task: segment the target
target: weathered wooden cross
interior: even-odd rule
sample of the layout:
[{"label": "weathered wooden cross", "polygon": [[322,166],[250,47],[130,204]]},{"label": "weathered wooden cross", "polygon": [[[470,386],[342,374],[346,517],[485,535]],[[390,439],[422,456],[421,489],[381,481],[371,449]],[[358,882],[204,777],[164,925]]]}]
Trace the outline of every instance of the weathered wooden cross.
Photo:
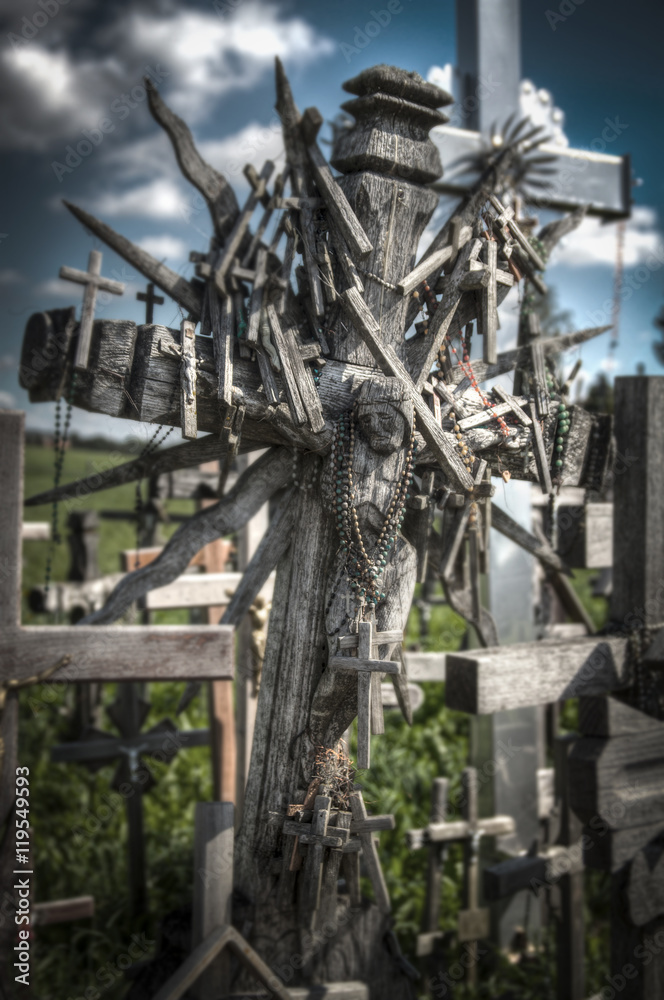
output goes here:
[{"label": "weathered wooden cross", "polygon": [[[441,818],[431,822],[425,829],[408,831],[409,849],[460,842],[464,843],[465,863],[465,909],[460,911],[457,936],[460,943],[468,943],[470,959],[468,967],[468,981],[472,984],[477,982],[477,942],[489,935],[489,910],[478,906],[479,869],[478,848],[479,838],[483,836],[499,836],[514,833],[515,823],[511,816],[496,816],[480,819],[478,813],[478,780],[476,768],[468,767],[463,772],[462,783],[466,790],[463,799],[463,820],[447,821]],[[439,905],[434,898],[434,890],[440,887],[440,874],[444,857],[441,851],[436,851],[434,857],[430,856],[429,871],[434,876],[431,885],[427,890],[427,912],[425,916],[426,925],[431,928],[418,936],[418,955],[429,955],[443,935],[437,929]],[[447,791],[446,787],[440,787],[434,804],[438,817],[444,804],[442,800]]]},{"label": "weathered wooden cross", "polygon": [[378,646],[385,644],[395,645],[403,640],[403,633],[399,630],[380,633],[376,631],[372,621],[359,622],[357,634],[342,637],[339,641],[340,649],[357,649],[357,656],[335,656],[330,658],[328,665],[329,670],[356,671],[358,684],[358,711],[357,766],[361,769],[370,768],[370,733],[384,733],[380,682],[381,673],[399,674],[401,664],[395,661],[378,659],[374,653]]},{"label": "weathered wooden cross", "polygon": [[152,324],[154,320],[154,305],[163,305],[165,300],[163,296],[156,295],[154,291],[155,287],[153,282],[149,282],[145,292],[136,292],[136,299],[146,303],[146,311],[145,324]]},{"label": "weathered wooden cross", "polygon": [[97,293],[100,289],[116,295],[123,295],[126,286],[121,282],[101,277],[102,252],[92,249],[89,256],[88,271],[84,272],[67,266],[61,266],[59,273],[59,278],[85,285],[79,331],[79,338],[74,363],[75,369],[87,369],[88,363]]}]

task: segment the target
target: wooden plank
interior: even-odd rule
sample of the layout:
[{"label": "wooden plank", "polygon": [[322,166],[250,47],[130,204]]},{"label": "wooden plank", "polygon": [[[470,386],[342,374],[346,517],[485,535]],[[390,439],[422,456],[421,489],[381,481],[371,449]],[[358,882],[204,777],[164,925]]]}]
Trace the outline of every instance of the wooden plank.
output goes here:
[{"label": "wooden plank", "polygon": [[[530,345],[530,351],[533,371],[534,387],[533,385],[536,415],[540,420],[549,415],[550,407],[550,399],[546,383],[546,369],[544,361],[544,354],[540,340],[534,340]],[[534,413],[532,418],[536,419]]]},{"label": "wooden plank", "polygon": [[487,240],[484,246],[484,258],[487,270],[487,283],[482,292],[483,319],[482,323],[483,347],[483,360],[488,364],[497,363],[497,327],[498,323],[497,300],[497,267],[498,245],[495,240]]},{"label": "wooden plank", "polygon": [[419,262],[413,270],[403,278],[397,285],[397,290],[404,296],[411,294],[424,280],[450,260],[453,256],[454,250],[452,246],[445,246]]},{"label": "wooden plank", "polygon": [[600,569],[613,565],[613,503],[590,503],[585,506],[585,526],[584,537],[585,549],[585,567],[589,569]]},{"label": "wooden plank", "polygon": [[357,767],[363,769],[370,768],[371,704],[371,673],[363,669],[358,675],[357,685],[358,697],[357,738]]},{"label": "wooden plank", "polygon": [[529,405],[532,420],[533,442],[533,450],[539,476],[539,480],[542,493],[550,495],[553,491],[548,458],[545,451],[541,427],[539,421],[535,404],[531,401]]},{"label": "wooden plank", "polygon": [[[383,914],[391,913],[391,905],[387,888],[372,832],[368,830],[359,834],[362,844],[363,858],[373,886],[376,903]],[[350,797],[350,803],[354,823],[363,824],[363,832],[368,818],[361,792],[351,792]]]},{"label": "wooden plank", "polygon": [[408,680],[419,682],[428,681],[445,682],[446,653],[404,652],[404,659]]},{"label": "wooden plank", "polygon": [[648,715],[626,702],[614,697],[580,697],[578,723],[579,730],[583,735],[602,737],[624,736],[641,733],[645,731],[659,732],[663,724],[659,720]]},{"label": "wooden plank", "polygon": [[262,187],[252,189],[243,208],[236,217],[232,230],[223,245],[221,256],[214,270],[214,281],[220,293],[225,296],[227,292],[225,278],[239,252],[243,240],[248,230],[253,213],[265,190],[265,184],[271,175],[275,165],[269,159],[264,165],[259,176]]},{"label": "wooden plank", "polygon": [[[217,927],[231,924],[232,914],[234,827],[234,808],[231,802],[213,802],[196,802],[194,822],[193,908],[192,913],[192,949],[201,945]],[[221,953],[199,977],[194,987],[194,994],[202,1000],[212,995],[218,982],[229,982],[229,961]]]},{"label": "wooden plank", "polygon": [[316,142],[307,146],[307,152],[316,184],[322,196],[330,216],[341,232],[353,259],[363,259],[372,251],[373,247],[370,241],[342,190],[334,177],[326,160]]},{"label": "wooden plank", "polygon": [[93,896],[87,895],[61,900],[33,903],[31,909],[31,924],[41,926],[70,922],[92,918],[95,912],[95,901]]},{"label": "wooden plank", "polygon": [[[20,625],[21,606],[21,561],[22,557],[21,538],[24,470],[24,428],[25,416],[24,412],[6,411],[0,415],[0,467],[3,471],[3,500],[0,510],[0,536],[3,540],[3,571],[0,575],[0,629],[10,629]],[[34,671],[28,670],[25,676],[30,676]]]},{"label": "wooden plank", "polygon": [[274,306],[270,303],[267,307],[267,314],[274,344],[280,359],[282,376],[292,417],[295,424],[302,425],[307,421],[307,415],[302,402],[296,377],[292,366],[289,349]]},{"label": "wooden plank", "polygon": [[291,364],[291,368],[296,381],[299,394],[308,417],[311,428],[314,433],[318,433],[325,428],[325,423],[320,398],[313,379],[312,370],[304,365],[294,327],[287,327],[283,333]]},{"label": "wooden plank", "polygon": [[263,297],[267,274],[267,249],[261,247],[257,252],[256,270],[250,302],[248,324],[246,334],[246,341],[251,344],[257,344],[259,340],[259,327],[261,311],[263,303]]},{"label": "wooden plank", "polygon": [[660,820],[639,826],[616,830],[610,829],[606,821],[597,816],[591,824],[584,826],[584,861],[587,868],[616,873],[632,860],[640,850],[662,834],[664,826]]},{"label": "wooden plank", "polygon": [[233,628],[225,626],[88,626],[78,625],[74,627],[60,626],[31,626],[20,629],[4,629],[0,636],[0,683],[10,679],[23,680],[48,668],[63,655],[71,656],[71,663],[51,675],[54,682],[146,680],[171,680],[175,678],[232,679],[234,675],[233,652]]},{"label": "wooden plank", "polygon": [[664,913],[664,847],[660,840],[648,845],[640,850],[631,863],[627,883],[627,899],[630,921],[634,926],[643,927]]},{"label": "wooden plank", "polygon": [[499,416],[502,416],[512,411],[512,406],[508,401],[491,406],[487,409],[482,410],[458,421],[459,427],[463,431],[482,425]]},{"label": "wooden plank", "polygon": [[493,393],[505,402],[510,403],[511,410],[519,421],[524,426],[531,426],[532,421],[519,404],[514,396],[509,395],[499,384],[492,388]]},{"label": "wooden plank", "polygon": [[27,522],[23,521],[21,529],[21,537],[22,541],[34,541],[49,540],[51,537],[51,525],[47,522]]},{"label": "wooden plank", "polygon": [[256,356],[261,376],[264,391],[269,406],[274,407],[278,406],[280,402],[280,396],[278,386],[269,360],[265,352],[261,346],[256,345]]},{"label": "wooden plank", "polygon": [[641,732],[607,738],[586,737],[578,742],[571,754],[569,768],[571,787],[570,797],[571,807],[584,822],[588,823],[598,816],[605,820],[611,829],[623,829],[661,821],[664,828],[664,722],[657,728],[648,728]]},{"label": "wooden plank", "polygon": [[628,639],[618,636],[606,636],[599,639],[586,638],[564,642],[544,640],[540,642],[511,645],[508,650],[497,647],[464,654],[450,653],[446,654],[446,702],[449,707],[472,714],[490,714],[497,711],[560,701],[583,695],[603,694],[626,685],[630,682]]},{"label": "wooden plank", "polygon": [[[145,597],[146,607],[150,610],[161,610],[192,607],[208,607],[228,604],[230,596],[227,591],[234,592],[242,581],[243,574],[236,572],[230,573],[199,573],[185,574],[171,583],[148,592]],[[260,590],[267,601],[271,600],[274,586],[274,577],[268,574]]]},{"label": "wooden plank", "polygon": [[232,296],[227,296],[220,300],[215,286],[210,286],[209,291],[210,314],[212,329],[215,362],[218,380],[218,398],[227,406],[233,405],[232,393],[233,389],[233,364],[235,329],[235,317],[233,300]]}]

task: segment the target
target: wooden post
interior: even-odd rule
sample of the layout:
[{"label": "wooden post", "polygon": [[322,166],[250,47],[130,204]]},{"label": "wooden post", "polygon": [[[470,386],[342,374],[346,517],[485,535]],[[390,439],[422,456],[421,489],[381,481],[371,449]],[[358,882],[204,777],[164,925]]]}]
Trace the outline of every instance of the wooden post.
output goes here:
[{"label": "wooden post", "polygon": [[[194,836],[194,883],[192,937],[192,949],[196,948],[217,928],[231,924],[232,917],[233,861],[234,835],[234,808],[231,802],[205,802],[196,804]],[[228,991],[230,967],[227,955],[219,955],[200,976],[195,985],[195,995],[202,1000],[224,994]]]}]

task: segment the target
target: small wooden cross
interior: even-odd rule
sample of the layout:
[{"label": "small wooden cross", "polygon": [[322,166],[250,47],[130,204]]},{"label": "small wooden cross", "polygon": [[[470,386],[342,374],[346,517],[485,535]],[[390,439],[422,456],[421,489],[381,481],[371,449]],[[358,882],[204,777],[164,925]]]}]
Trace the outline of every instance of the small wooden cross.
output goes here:
[{"label": "small wooden cross", "polygon": [[391,912],[391,905],[386,884],[373,834],[382,831],[394,830],[395,826],[394,816],[390,815],[369,816],[366,809],[361,791],[351,792],[350,801],[352,816],[350,832],[358,836],[362,847],[362,853],[372,884],[377,905],[381,911],[386,914]]},{"label": "small wooden cross", "polygon": [[483,337],[483,360],[487,363],[497,363],[497,335],[498,323],[497,300],[497,287],[498,283],[510,286],[514,284],[513,274],[498,269],[498,244],[494,239],[482,240],[481,261],[469,260],[467,264],[467,272],[462,279],[461,288],[465,290],[477,290],[480,296],[480,309],[478,313],[478,331]]},{"label": "small wooden cross", "polygon": [[[341,648],[357,648],[357,657],[337,656],[329,658],[328,668],[332,670],[353,670],[357,671],[358,687],[358,768],[365,769],[370,768],[370,736],[372,720],[374,716],[373,706],[381,706],[374,710],[381,713],[380,722],[376,713],[377,726],[382,720],[382,702],[380,702],[380,673],[399,674],[400,664],[394,661],[373,658],[374,649],[382,644],[400,642],[403,638],[402,631],[375,632],[373,622],[359,622],[357,635],[342,637],[339,642]],[[378,699],[372,696],[374,687],[378,689]],[[371,679],[374,674],[377,680]]]},{"label": "small wooden cross", "polygon": [[59,278],[85,285],[79,329],[78,341],[75,359],[75,369],[80,370],[86,370],[88,363],[97,293],[100,289],[116,295],[122,295],[126,289],[124,283],[101,277],[102,253],[94,249],[90,252],[87,273],[67,266],[60,267]]},{"label": "small wooden cross", "polygon": [[137,292],[136,299],[146,303],[146,315],[145,322],[147,326],[153,324],[153,304],[164,305],[165,297],[154,294],[154,283],[149,282],[147,286],[146,292]]}]

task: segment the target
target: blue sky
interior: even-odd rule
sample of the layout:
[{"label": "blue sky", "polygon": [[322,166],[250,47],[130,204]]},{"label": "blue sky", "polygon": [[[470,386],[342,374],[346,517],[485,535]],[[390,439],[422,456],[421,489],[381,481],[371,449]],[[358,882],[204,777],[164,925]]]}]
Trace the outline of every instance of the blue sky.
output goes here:
[{"label": "blue sky", "polygon": [[[285,63],[299,107],[316,105],[329,120],[345,97],[340,84],[372,63],[387,62],[428,75],[433,67],[455,63],[453,1],[406,0],[392,4],[390,21],[362,48],[363,28],[385,5],[345,1],[272,3],[256,0],[218,0],[214,3],[135,2],[104,5],[88,0],[4,1],[0,37],[2,188],[6,195],[0,229],[0,292],[4,304],[0,352],[0,405],[27,409],[29,426],[52,428],[53,406],[30,404],[16,377],[24,322],[33,311],[80,303],[81,291],[56,279],[61,263],[82,269],[95,242],[59,204],[63,197],[79,203],[169,264],[187,274],[189,249],[206,250],[210,229],[207,213],[177,170],[167,141],[150,117],[139,83],[148,66],[168,102],[190,123],[203,154],[230,178],[241,199],[247,194],[241,165],[283,156],[274,110],[273,57],[278,53]],[[664,6],[635,0],[628,7],[613,0],[552,3],[524,0],[522,19],[522,75],[550,93],[565,115],[564,130],[571,146],[588,149],[609,118],[624,123],[612,153],[631,153],[640,186],[634,189],[635,211],[625,236],[625,287],[614,373],[631,374],[641,362],[651,374],[662,373],[651,347],[657,335],[651,323],[662,305],[664,264],[661,114],[664,86],[659,48],[664,32]],[[605,313],[612,291],[616,228],[589,219],[554,258],[546,279],[556,288],[560,305],[572,311],[576,326],[594,325]],[[127,282],[126,294],[100,306],[97,316],[141,320],[144,314],[134,295],[145,283],[104,247],[103,273]],[[78,412],[73,425],[81,434],[100,432],[122,436],[137,429],[127,423]],[[584,348],[584,379],[608,367],[606,335]],[[67,148],[81,143],[86,130],[99,142],[79,164],[67,157]],[[503,318],[502,347],[513,337],[516,312],[509,300]],[[177,326],[179,310],[168,304],[157,309],[157,321]],[[104,118],[108,132],[97,131]]]}]

